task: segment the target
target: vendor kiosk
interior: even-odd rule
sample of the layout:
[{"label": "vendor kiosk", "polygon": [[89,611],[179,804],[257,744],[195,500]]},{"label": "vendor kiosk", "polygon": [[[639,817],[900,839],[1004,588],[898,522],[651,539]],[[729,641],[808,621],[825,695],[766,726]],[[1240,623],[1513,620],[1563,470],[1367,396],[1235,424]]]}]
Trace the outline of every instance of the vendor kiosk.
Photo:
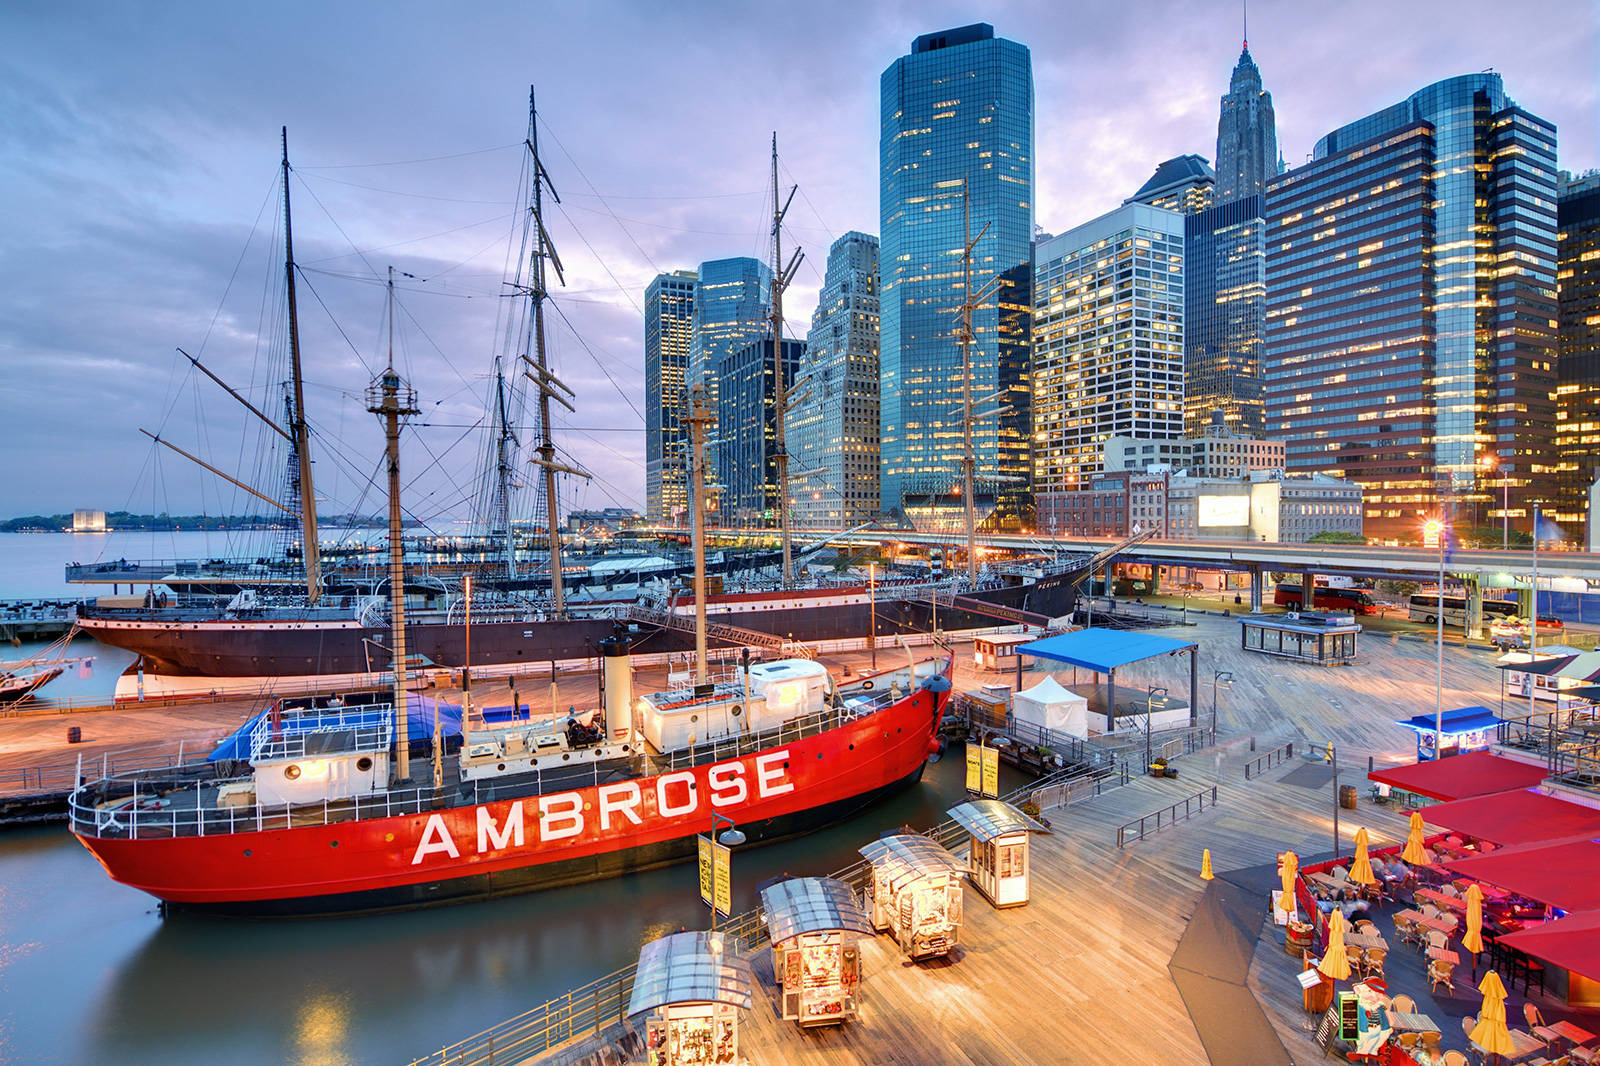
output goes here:
[{"label": "vendor kiosk", "polygon": [[959,805],[946,812],[971,835],[969,881],[996,907],[1024,906],[1029,900],[1029,833],[1049,831],[1044,825],[1003,801],[996,799],[977,799]]},{"label": "vendor kiosk", "polygon": [[735,940],[715,932],[696,931],[673,934],[648,943],[641,950],[628,1011],[630,1019],[646,1013],[645,1038],[648,1066],[734,1066],[738,1060],[738,1010],[751,1008],[753,976],[749,962],[737,954]]},{"label": "vendor kiosk", "polygon": [[859,849],[873,867],[868,909],[874,929],[891,932],[902,951],[913,961],[947,955],[954,949],[962,916],[962,875],[968,867],[929,837],[913,834],[897,834],[881,838]]},{"label": "vendor kiosk", "polygon": [[774,974],[781,988],[781,1010],[783,1019],[796,1021],[802,1027],[836,1024],[856,1014],[860,969],[860,952],[857,940],[874,932],[871,923],[848,884],[833,878],[790,878],[762,890],[761,897],[773,950]]}]

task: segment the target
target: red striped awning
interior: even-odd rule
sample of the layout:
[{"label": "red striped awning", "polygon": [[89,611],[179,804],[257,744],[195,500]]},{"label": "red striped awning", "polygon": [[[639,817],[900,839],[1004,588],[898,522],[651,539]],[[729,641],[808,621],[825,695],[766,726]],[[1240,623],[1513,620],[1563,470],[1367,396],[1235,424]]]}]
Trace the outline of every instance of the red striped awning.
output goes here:
[{"label": "red striped awning", "polygon": [[1543,781],[1547,775],[1545,767],[1521,762],[1484,751],[1475,751],[1439,760],[1433,760],[1373,771],[1368,776],[1370,780],[1435,799],[1448,801],[1531,787]]}]

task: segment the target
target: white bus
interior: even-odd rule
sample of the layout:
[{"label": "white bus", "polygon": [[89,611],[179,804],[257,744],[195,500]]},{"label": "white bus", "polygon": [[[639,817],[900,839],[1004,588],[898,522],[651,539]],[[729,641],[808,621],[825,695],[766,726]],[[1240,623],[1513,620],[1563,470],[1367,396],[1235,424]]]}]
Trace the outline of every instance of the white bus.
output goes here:
[{"label": "white bus", "polygon": [[[1409,598],[1408,620],[1432,624],[1436,623],[1440,614],[1440,600],[1436,593],[1418,593]],[[1513,600],[1499,600],[1483,599],[1482,604],[1482,615],[1484,623],[1491,623],[1498,619],[1518,615],[1519,604]],[[1458,628],[1465,628],[1466,601],[1464,597],[1447,595],[1443,599],[1443,620],[1445,625]]]}]

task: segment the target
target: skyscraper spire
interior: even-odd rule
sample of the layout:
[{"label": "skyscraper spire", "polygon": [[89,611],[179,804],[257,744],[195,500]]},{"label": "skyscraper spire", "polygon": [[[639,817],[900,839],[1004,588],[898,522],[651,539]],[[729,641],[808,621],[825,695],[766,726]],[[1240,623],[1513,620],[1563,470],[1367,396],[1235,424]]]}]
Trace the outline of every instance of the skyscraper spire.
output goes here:
[{"label": "skyscraper spire", "polygon": [[1231,75],[1229,91],[1221,99],[1216,156],[1217,202],[1223,202],[1264,192],[1265,184],[1276,172],[1277,151],[1274,114],[1270,93],[1264,90],[1261,73],[1248,50],[1247,34],[1244,47]]},{"label": "skyscraper spire", "polygon": [[1243,52],[1248,53],[1248,4],[1247,0],[1242,0],[1243,22]]}]

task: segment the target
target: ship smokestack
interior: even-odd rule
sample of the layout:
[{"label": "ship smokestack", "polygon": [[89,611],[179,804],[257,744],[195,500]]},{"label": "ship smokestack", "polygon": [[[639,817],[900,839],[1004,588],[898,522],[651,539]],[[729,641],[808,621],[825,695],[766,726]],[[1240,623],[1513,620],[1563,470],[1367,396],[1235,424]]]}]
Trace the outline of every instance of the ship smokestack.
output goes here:
[{"label": "ship smokestack", "polygon": [[633,692],[630,647],[626,634],[622,631],[600,641],[602,695],[607,737],[610,741],[627,743],[631,741]]}]

